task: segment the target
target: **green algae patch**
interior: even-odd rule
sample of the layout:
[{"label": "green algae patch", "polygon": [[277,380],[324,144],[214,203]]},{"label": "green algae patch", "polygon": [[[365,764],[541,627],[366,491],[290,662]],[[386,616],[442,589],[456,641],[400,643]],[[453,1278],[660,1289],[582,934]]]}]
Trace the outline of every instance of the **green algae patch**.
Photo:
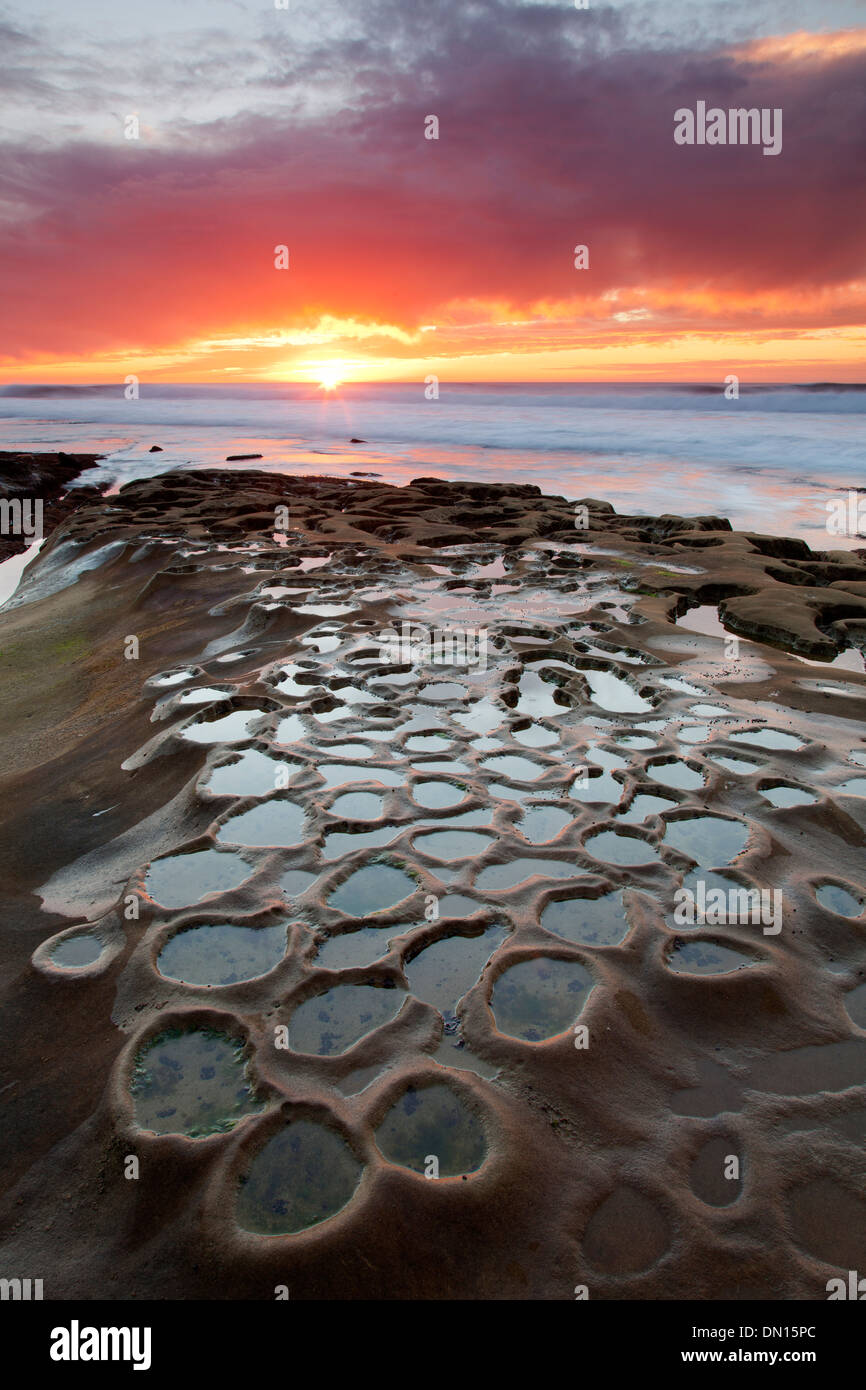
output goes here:
[{"label": "green algae patch", "polygon": [[262,1111],[266,1104],[256,1096],[249,1076],[244,1045],[241,1041],[209,1029],[174,1031],[164,1032],[142,1047],[136,1057],[130,1091],[134,1104],[136,1124],[142,1129],[158,1134],[183,1134],[193,1139],[230,1131],[244,1116]]}]

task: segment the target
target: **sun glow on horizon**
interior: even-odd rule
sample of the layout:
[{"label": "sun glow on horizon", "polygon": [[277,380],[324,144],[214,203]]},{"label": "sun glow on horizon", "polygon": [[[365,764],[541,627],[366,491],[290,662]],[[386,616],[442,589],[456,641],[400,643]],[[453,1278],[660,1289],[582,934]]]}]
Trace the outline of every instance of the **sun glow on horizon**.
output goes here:
[{"label": "sun glow on horizon", "polygon": [[319,386],[328,393],[334,392],[345,379],[345,371],[344,364],[336,361],[320,363],[311,373],[318,381]]}]

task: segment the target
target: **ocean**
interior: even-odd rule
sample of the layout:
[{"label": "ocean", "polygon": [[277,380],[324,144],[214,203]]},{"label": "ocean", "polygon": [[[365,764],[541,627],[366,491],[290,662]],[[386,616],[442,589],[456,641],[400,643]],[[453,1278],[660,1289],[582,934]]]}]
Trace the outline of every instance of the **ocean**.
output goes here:
[{"label": "ocean", "polygon": [[864,545],[864,535],[828,533],[828,505],[866,483],[866,385],[741,385],[739,400],[727,400],[721,384],[440,384],[438,399],[426,400],[424,384],[344,384],[331,394],[313,385],[149,385],[144,382],[137,400],[125,400],[123,385],[77,386],[19,385],[0,387],[0,448],[104,453],[101,469],[114,489],[129,481],[171,469],[225,466],[226,455],[260,453],[264,458],[242,466],[297,474],[370,475],[400,486],[419,476],[537,484],[542,491],[575,499],[588,496],[609,500],[618,512],[724,515],[738,528],[803,538],[815,549],[845,549]]}]

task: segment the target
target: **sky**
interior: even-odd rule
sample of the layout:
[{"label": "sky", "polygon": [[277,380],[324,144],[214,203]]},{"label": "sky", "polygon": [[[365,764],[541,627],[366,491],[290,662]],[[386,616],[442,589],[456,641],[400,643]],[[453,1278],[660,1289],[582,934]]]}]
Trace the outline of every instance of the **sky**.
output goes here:
[{"label": "sky", "polygon": [[[290,0],[236,0],[74,0],[0,0],[0,380],[7,382],[174,382],[393,380],[406,381],[723,380],[730,372],[752,381],[862,381],[866,316],[866,0],[590,0],[585,10],[566,0]],[[781,110],[782,149],[767,157],[760,145],[677,144],[675,112],[708,107]],[[586,268],[575,267],[575,247],[586,246]],[[438,120],[438,139],[425,139],[431,115]]]}]

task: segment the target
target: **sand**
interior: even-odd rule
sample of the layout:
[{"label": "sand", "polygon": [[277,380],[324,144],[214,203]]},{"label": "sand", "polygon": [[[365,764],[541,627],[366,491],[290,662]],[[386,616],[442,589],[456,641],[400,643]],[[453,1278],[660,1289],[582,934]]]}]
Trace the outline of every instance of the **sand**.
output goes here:
[{"label": "sand", "polygon": [[[45,1298],[269,1298],[284,1284],[293,1298],[476,1299],[621,1299],[824,1298],[827,1279],[866,1265],[863,1140],[866,1135],[866,753],[863,663],[849,658],[866,644],[866,555],[813,553],[797,541],[733,532],[724,518],[628,517],[585,498],[587,528],[575,528],[576,504],[528,488],[417,480],[409,487],[224,471],[167,474],[82,503],[53,531],[0,620],[2,816],[3,1181],[0,1272],[45,1276]],[[675,893],[695,883],[780,894],[781,921],[676,922]],[[483,663],[382,662],[382,632],[399,635],[418,629],[485,635]],[[729,633],[704,636],[673,620],[712,605]],[[843,667],[813,665],[846,649]]]}]

